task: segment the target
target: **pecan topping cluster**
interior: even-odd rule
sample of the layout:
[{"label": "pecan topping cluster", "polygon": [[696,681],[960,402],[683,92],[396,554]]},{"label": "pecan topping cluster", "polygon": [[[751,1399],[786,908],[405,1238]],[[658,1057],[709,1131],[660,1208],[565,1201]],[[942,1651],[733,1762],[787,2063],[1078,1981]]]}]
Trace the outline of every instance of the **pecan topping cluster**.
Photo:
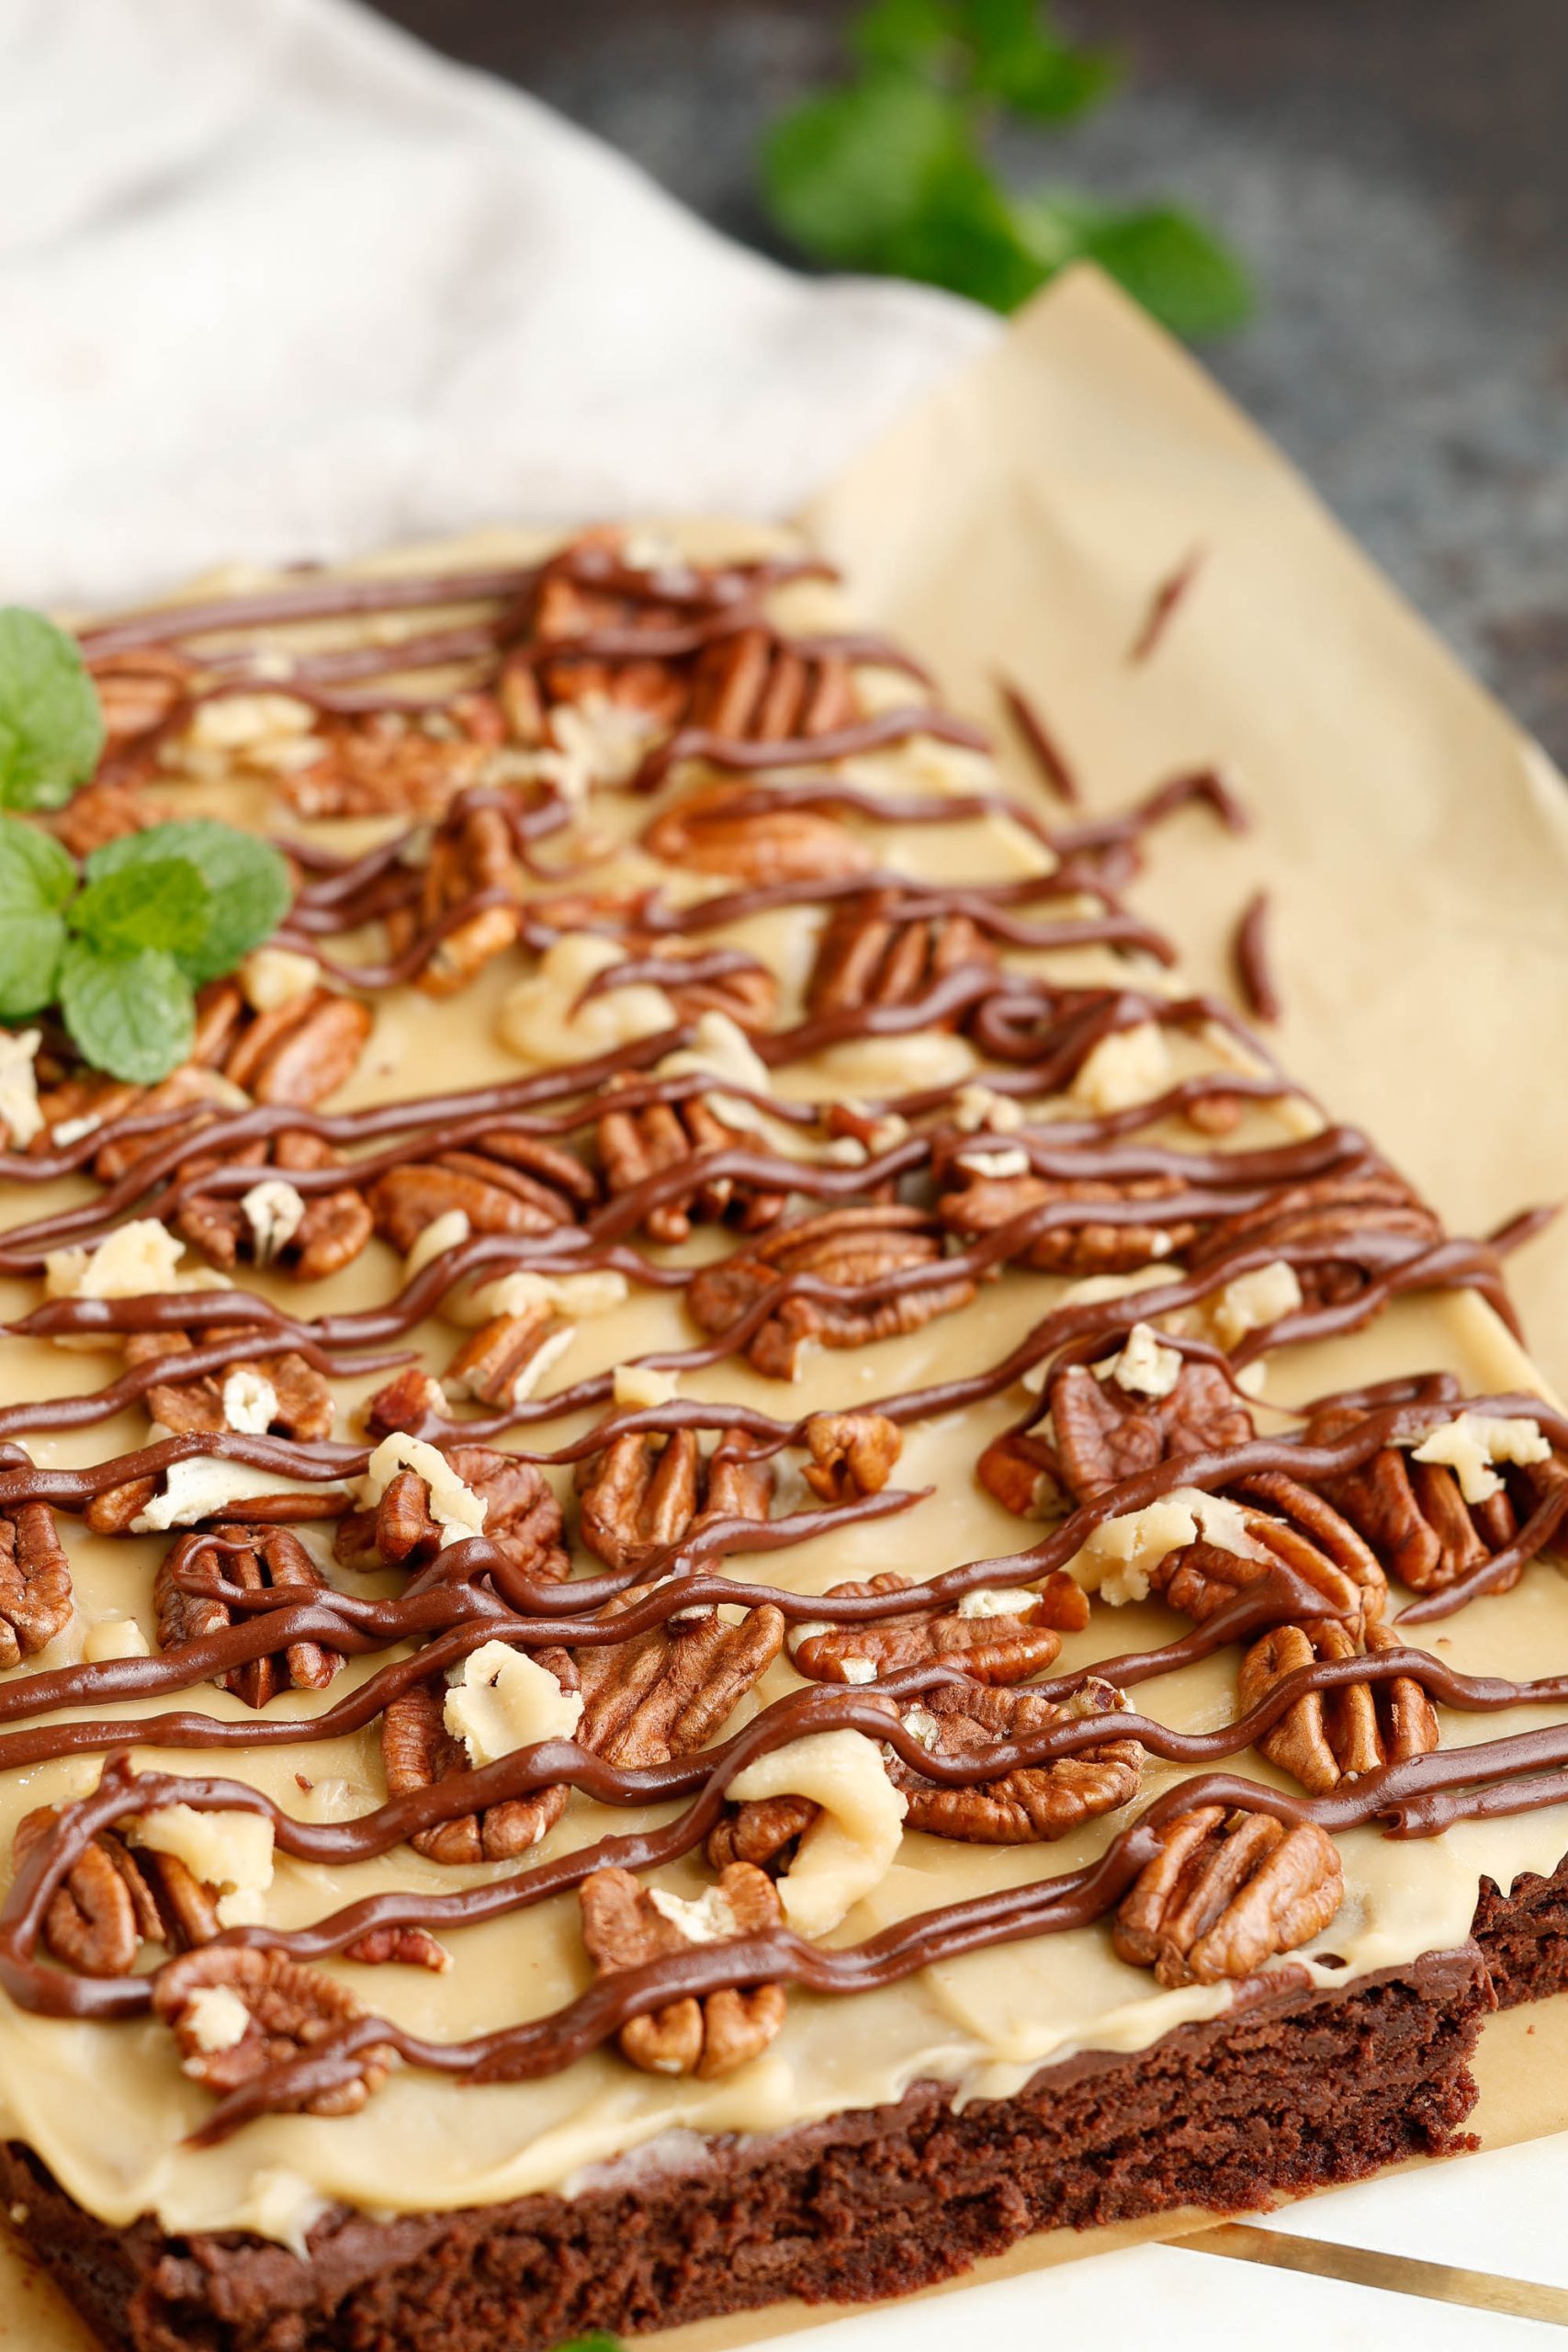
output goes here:
[{"label": "pecan topping cluster", "polygon": [[73,1611],[73,1586],[69,1563],[56,1530],[53,1513],[46,1504],[29,1501],[0,1519],[0,1668],[10,1668],[42,1650],[66,1628]]},{"label": "pecan topping cluster", "polygon": [[570,1151],[536,1137],[499,1130],[468,1146],[391,1169],[370,1183],[367,1195],[377,1232],[405,1255],[431,1224],[456,1212],[467,1217],[469,1233],[539,1236],[577,1222],[595,1204],[599,1190],[592,1172]]},{"label": "pecan topping cluster", "polygon": [[[854,1684],[869,1682],[914,1666],[939,1663],[957,1665],[977,1683],[1013,1683],[1047,1668],[1060,1653],[1062,1611],[1079,1625],[1088,1618],[1080,1589],[1064,1575],[1043,1591],[974,1595],[953,1611],[921,1611],[838,1625],[800,1627],[791,1645],[797,1671],[813,1680]],[[826,1599],[860,1599],[906,1591],[918,1600],[920,1586],[897,1571],[886,1571],[863,1582],[845,1582],[829,1589]],[[973,1600],[1002,1606],[971,1607]]]},{"label": "pecan topping cluster", "polygon": [[[1258,1743],[1261,1753],[1314,1794],[1330,1793],[1341,1781],[1436,1749],[1439,1736],[1436,1714],[1419,1681],[1401,1675],[1384,1682],[1357,1682],[1304,1695]],[[1365,1626],[1359,1644],[1350,1627],[1336,1619],[1271,1628],[1246,1653],[1238,1674],[1239,1701],[1243,1713],[1250,1713],[1289,1677],[1322,1660],[1370,1656],[1399,1646],[1398,1634],[1379,1623]]]},{"label": "pecan topping cluster", "polygon": [[[482,1533],[514,1567],[552,1582],[567,1576],[570,1563],[562,1544],[561,1508],[538,1467],[491,1447],[453,1445],[445,1456],[455,1476],[485,1504]],[[394,1475],[377,1505],[349,1511],[336,1522],[333,1555],[343,1566],[362,1571],[398,1566],[414,1570],[429,1564],[442,1548],[443,1528],[432,1515],[429,1482],[410,1467]]]},{"label": "pecan topping cluster", "polygon": [[[887,1767],[893,1781],[908,1793],[906,1827],[966,1842],[1001,1845],[1055,1840],[1133,1801],[1139,1790],[1144,1749],[1133,1739],[1117,1739],[1037,1765],[1018,1767],[966,1788],[931,1782],[895,1756]],[[978,1760],[1000,1742],[1019,1741],[1091,1713],[1125,1711],[1129,1702],[1113,1686],[1090,1679],[1066,1702],[1055,1702],[1029,1689],[976,1689],[949,1685],[933,1690],[905,1711],[901,1721],[932,1755]]]},{"label": "pecan topping cluster", "polygon": [[[415,1684],[389,1702],[381,1719],[381,1753],[389,1796],[415,1793],[468,1775],[472,1768],[466,1745],[448,1731],[445,1718],[446,1683],[438,1677]],[[564,1813],[570,1792],[564,1785],[555,1784],[417,1829],[411,1840],[415,1849],[438,1863],[459,1864],[515,1860],[536,1845]],[[537,1660],[568,1691],[579,1686],[573,1661],[562,1650],[538,1652]]]},{"label": "pecan topping cluster", "polygon": [[704,1457],[695,1429],[677,1429],[662,1441],[653,1432],[626,1432],[598,1454],[585,1458],[576,1473],[581,1539],[591,1551],[614,1569],[637,1569],[714,1519],[736,1516],[761,1521],[768,1517],[776,1480],[772,1461],[752,1459],[752,1441],[743,1432],[730,1432],[714,1455]]},{"label": "pecan topping cluster", "polygon": [[716,1114],[705,1097],[694,1095],[676,1103],[653,1102],[636,1110],[607,1107],[596,1125],[596,1147],[609,1196],[618,1198],[669,1170],[693,1163],[693,1187],[651,1205],[642,1224],[651,1241],[671,1245],[687,1239],[694,1222],[729,1220],[750,1234],[774,1225],[785,1207],[786,1195],[725,1177],[702,1177],[700,1156],[755,1141]]},{"label": "pecan topping cluster", "polygon": [[476,909],[440,937],[419,976],[419,985],[432,995],[450,995],[467,986],[489,962],[516,943],[528,881],[505,810],[482,804],[456,808],[437,829],[423,875],[419,899],[412,905],[393,910],[387,918],[388,944],[395,956],[469,901],[485,896],[493,902]]},{"label": "pecan topping cluster", "polygon": [[[745,1861],[728,1864],[704,1895],[691,1903],[642,1884],[632,1872],[619,1868],[600,1869],[585,1880],[579,1892],[584,1944],[600,1977],[612,1976],[705,1943],[728,1941],[766,1932],[782,1922],[781,1907],[773,1883]],[[645,2072],[713,2079],[750,2061],[773,2040],[784,2021],[786,1997],[781,1985],[765,1984],[750,1991],[728,1986],[701,1997],[688,1996],[630,2020],[618,2034],[620,2048],[629,2062]]]},{"label": "pecan topping cluster", "polygon": [[[178,1857],[146,1847],[132,1848],[114,1830],[103,1830],[90,1842],[51,1896],[45,1915],[44,1938],[49,1950],[62,1963],[85,1975],[105,1979],[130,1974],[143,1944],[160,1944],[175,1953],[207,1943],[220,1932],[215,1895]],[[13,1853],[17,1867],[53,1829],[60,1816],[58,1807],[47,1806],[26,1815],[16,1826]]]},{"label": "pecan topping cluster", "polygon": [[[181,1538],[164,1556],[154,1577],[153,1596],[160,1648],[170,1651],[246,1620],[220,1595],[193,1592],[183,1586],[181,1577],[205,1577],[254,1593],[282,1586],[325,1590],[325,1580],[299,1539],[284,1527],[256,1527],[235,1523],[217,1525],[204,1539]],[[248,1659],[217,1679],[253,1709],[264,1708],[280,1689],[325,1690],[344,1664],[342,1654],[310,1639],[288,1644],[281,1652]]]},{"label": "pecan topping cluster", "polygon": [[[309,1442],[331,1438],[334,1415],[333,1394],[322,1374],[293,1350],[254,1360],[238,1355],[220,1372],[181,1382],[179,1358],[192,1351],[192,1340],[181,1330],[127,1333],[123,1349],[128,1365],[167,1363],[170,1377],[148,1387],[143,1401],[152,1419],[174,1433],[220,1430],[242,1426]],[[205,1344],[229,1343],[242,1350],[248,1335],[243,1329],[223,1327],[204,1330]]]},{"label": "pecan topping cluster", "polygon": [[952,972],[969,967],[995,967],[996,952],[981,929],[965,915],[909,916],[898,913],[897,895],[883,890],[842,901],[823,930],[807,989],[807,1008],[813,1015],[917,1003]]},{"label": "pecan topping cluster", "polygon": [[[173,2030],[186,2073],[220,2096],[233,2093],[264,2074],[320,2051],[367,2014],[353,1994],[322,1970],[294,1962],[279,1950],[220,1946],[188,1951],[161,1968],[152,1984],[154,2013]],[[356,2054],[351,2078],[297,2100],[296,2109],[322,2117],[355,2114],[381,2084],[395,2058],[390,2049],[377,2043]],[[213,1995],[231,1996],[219,2006]]]},{"label": "pecan topping cluster", "polygon": [[965,1306],[975,1296],[975,1283],[961,1273],[914,1289],[886,1291],[882,1287],[903,1272],[941,1265],[944,1250],[933,1219],[919,1208],[892,1204],[835,1209],[778,1227],[763,1241],[699,1271],[687,1289],[687,1306],[700,1328],[711,1334],[722,1333],[794,1277],[807,1276],[831,1285],[841,1296],[784,1295],[748,1338],[745,1352],[758,1371],[774,1378],[794,1379],[808,1343],[841,1350],[913,1332],[936,1317]]},{"label": "pecan topping cluster", "polygon": [[508,729],[496,700],[479,694],[453,698],[440,712],[410,715],[394,709],[323,718],[313,734],[301,741],[320,747],[318,757],[288,769],[279,781],[286,797],[301,816],[317,819],[402,813],[438,818],[458,794],[487,780],[496,749],[505,742]]},{"label": "pecan topping cluster", "polygon": [[[1418,1592],[1442,1591],[1512,1545],[1530,1508],[1568,1477],[1568,1469],[1557,1456],[1536,1465],[1507,1469],[1492,1495],[1473,1503],[1466,1502],[1456,1472],[1446,1464],[1417,1461],[1397,1447],[1380,1450],[1359,1470],[1324,1482],[1324,1491],[1397,1578]],[[1332,1408],[1314,1415],[1306,1431],[1308,1443],[1330,1444],[1358,1419],[1355,1413]],[[1524,1571],[1521,1558],[1495,1591],[1510,1589]]]},{"label": "pecan topping cluster", "polygon": [[243,1194],[192,1193],[182,1201],[175,1220],[180,1232],[215,1265],[228,1272],[243,1262],[284,1272],[300,1282],[322,1281],[352,1262],[372,1237],[373,1216],[359,1191],[349,1184],[328,1191],[305,1192],[292,1181],[296,1176],[342,1165],[342,1156],[321,1139],[303,1132],[284,1133],[259,1143],[242,1145],[230,1153],[194,1157],[177,1171],[182,1185],[226,1166],[264,1164],[276,1174],[262,1178]]},{"label": "pecan topping cluster", "polygon": [[1115,1949],[1124,1962],[1153,1969],[1157,1983],[1168,1987],[1246,1978],[1272,1957],[1306,1944],[1333,1920],[1343,1900],[1343,1869],[1332,1839],[1314,1822],[1286,1827],[1270,1815],[1204,1806],[1177,1815],[1163,1828],[1160,1851],[1144,1869],[1120,1906],[1113,1931]]}]

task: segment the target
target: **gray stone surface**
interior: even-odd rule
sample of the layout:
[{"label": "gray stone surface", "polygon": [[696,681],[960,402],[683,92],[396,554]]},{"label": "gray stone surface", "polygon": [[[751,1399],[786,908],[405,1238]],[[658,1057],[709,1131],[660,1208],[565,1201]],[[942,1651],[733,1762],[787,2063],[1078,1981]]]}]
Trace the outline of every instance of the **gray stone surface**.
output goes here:
[{"label": "gray stone surface", "polygon": [[[1564,760],[1568,752],[1568,6],[1558,0],[1088,0],[1069,14],[1077,30],[1124,47],[1130,84],[1111,107],[1066,137],[1011,136],[1005,161],[1021,181],[1070,178],[1111,195],[1177,195],[1202,206],[1247,253],[1264,294],[1257,322],[1204,356],[1420,606]],[[845,0],[380,0],[386,12],[451,52],[520,81],[631,153],[687,202],[738,236],[771,243],[754,193],[754,155],[762,127],[795,95],[835,70]]]}]

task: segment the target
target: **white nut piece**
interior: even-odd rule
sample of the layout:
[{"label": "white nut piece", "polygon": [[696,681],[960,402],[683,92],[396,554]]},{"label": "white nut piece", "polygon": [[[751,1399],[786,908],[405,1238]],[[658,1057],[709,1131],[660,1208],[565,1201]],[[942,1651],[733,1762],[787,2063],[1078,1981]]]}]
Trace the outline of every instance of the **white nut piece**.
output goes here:
[{"label": "white nut piece", "polygon": [[250,953],[242,963],[238,976],[243,993],[248,1004],[258,1012],[269,1012],[312,992],[321,981],[321,967],[312,956],[299,950],[265,944]]},{"label": "white nut piece", "polygon": [[1415,1461],[1449,1466],[1455,1471],[1464,1502],[1477,1505],[1496,1494],[1504,1484],[1492,1465],[1500,1463],[1524,1466],[1551,1459],[1551,1449],[1535,1419],[1472,1414],[1465,1412],[1432,1431],[1412,1450]]},{"label": "white nut piece", "polygon": [[1300,1282],[1293,1268],[1281,1259],[1237,1277],[1224,1288],[1211,1306],[1211,1323],[1222,1345],[1229,1349],[1254,1331],[1267,1329],[1300,1308],[1303,1303]]},{"label": "white nut piece", "polygon": [[889,1780],[879,1745],[858,1731],[840,1729],[807,1736],[753,1761],[729,1784],[728,1794],[741,1803],[789,1794],[808,1798],[823,1809],[803,1834],[793,1863],[778,1885],[786,1924],[808,1938],[827,1933],[886,1875],[899,1847],[908,1799]]},{"label": "white nut piece", "polygon": [[[626,1276],[611,1270],[598,1270],[579,1274],[550,1276],[530,1272],[516,1272],[474,1288],[450,1293],[442,1305],[443,1318],[462,1328],[476,1327],[495,1318],[518,1317],[536,1307],[547,1306],[573,1323],[608,1312],[625,1304],[630,1291]],[[460,1210],[448,1215],[463,1216]]]},{"label": "white nut piece", "polygon": [[468,1655],[446,1693],[443,1717],[449,1735],[464,1743],[472,1765],[481,1767],[522,1748],[547,1739],[572,1737],[581,1717],[584,1703],[580,1693],[564,1690],[548,1669],[522,1652],[500,1642],[489,1642]]},{"label": "white nut piece", "polygon": [[306,1214],[306,1201],[296,1186],[282,1179],[268,1177],[249,1189],[241,1198],[240,1207],[251,1230],[254,1260],[261,1268],[271,1265],[298,1232]]},{"label": "white nut piece", "polygon": [[25,1150],[41,1131],[45,1123],[39,1104],[36,1057],[42,1033],[35,1028],[14,1034],[0,1031],[0,1122],[12,1147]]},{"label": "white nut piece", "polygon": [[615,1367],[613,1391],[615,1406],[623,1410],[649,1409],[673,1401],[679,1394],[679,1374],[650,1365],[628,1364]]},{"label": "white nut piece", "polygon": [[150,1652],[147,1637],[135,1619],[118,1618],[100,1621],[89,1628],[85,1637],[83,1656],[85,1662],[96,1663],[148,1656]]},{"label": "white nut piece", "polygon": [[45,1261],[45,1293],[49,1298],[80,1297],[92,1298],[167,1295],[175,1291],[231,1287],[224,1278],[203,1267],[181,1272],[179,1265],[185,1244],[155,1218],[130,1220],[91,1247],[75,1247],[49,1253]]},{"label": "white nut piece", "polygon": [[279,1402],[276,1389],[265,1376],[253,1368],[243,1368],[231,1372],[222,1385],[221,1400],[224,1420],[230,1429],[242,1433],[265,1434],[278,1415]]},{"label": "white nut piece", "polygon": [[1142,1509],[1106,1521],[1093,1532],[1084,1547],[1066,1564],[1067,1570],[1085,1589],[1117,1606],[1147,1599],[1154,1570],[1168,1555],[1196,1541],[1199,1537],[1246,1558],[1267,1559],[1269,1555],[1248,1533],[1243,1511],[1225,1498],[1182,1487]]},{"label": "white nut piece", "polygon": [[126,1828],[130,1841],[172,1856],[184,1863],[195,1878],[226,1894],[259,1895],[272,1885],[274,1871],[274,1828],[266,1814],[246,1810],[199,1810],[182,1803],[132,1817]]},{"label": "white nut piece", "polygon": [[[237,2047],[250,2030],[252,2019],[244,2003],[231,1987],[220,1984],[199,1985],[185,2004],[182,2021],[200,2054],[210,2055]],[[199,2060],[186,2060],[186,2071],[200,2073]]]},{"label": "white nut piece", "polygon": [[1110,1114],[1150,1101],[1163,1091],[1170,1083],[1171,1061],[1163,1031],[1156,1023],[1146,1022],[1111,1033],[1091,1049],[1075,1077],[1069,1091],[1073,1098],[1099,1114]]},{"label": "white nut piece", "polygon": [[1124,1392],[1160,1398],[1171,1394],[1179,1380],[1183,1360],[1179,1351],[1163,1344],[1152,1326],[1141,1321],[1134,1326],[1120,1354],[1108,1368],[1108,1374]]},{"label": "white nut piece", "polygon": [[614,942],[592,933],[566,934],[551,943],[536,971],[513,986],[502,1003],[498,1026],[503,1043],[523,1059],[548,1069],[601,1055],[676,1025],[675,1011],[661,989],[642,983],[609,989],[580,1004],[583,990],[599,976],[625,959],[625,949]]},{"label": "white nut piece", "polygon": [[240,1462],[202,1455],[175,1460],[164,1473],[163,1488],[130,1523],[130,1532],[137,1533],[160,1532],[177,1526],[194,1526],[247,1499],[279,1491],[279,1474]]},{"label": "white nut piece", "polygon": [[457,1475],[444,1454],[428,1442],[398,1431],[383,1439],[370,1456],[364,1477],[356,1482],[356,1498],[365,1509],[376,1507],[400,1469],[407,1467],[424,1479],[430,1490],[429,1511],[441,1529],[441,1548],[481,1533],[488,1507]]},{"label": "white nut piece", "polygon": [[732,1905],[721,1887],[715,1883],[695,1899],[683,1898],[656,1885],[649,1889],[649,1901],[658,1914],[673,1926],[687,1942],[700,1946],[734,1939],[740,1931]]}]

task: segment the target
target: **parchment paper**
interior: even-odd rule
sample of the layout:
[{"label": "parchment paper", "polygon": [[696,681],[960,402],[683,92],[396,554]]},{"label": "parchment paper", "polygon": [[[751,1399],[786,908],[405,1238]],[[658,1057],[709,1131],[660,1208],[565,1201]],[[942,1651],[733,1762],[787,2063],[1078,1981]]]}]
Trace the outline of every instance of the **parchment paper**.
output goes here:
[{"label": "parchment paper", "polygon": [[[1568,1103],[1556,1080],[1568,1066],[1568,801],[1562,779],[1356,550],[1309,492],[1188,359],[1100,277],[1080,272],[1038,302],[996,351],[921,406],[809,510],[807,527],[843,564],[859,604],[930,659],[947,695],[992,722],[1017,780],[1035,778],[1005,727],[993,684],[998,666],[1027,686],[1079,775],[1089,811],[1118,805],[1179,769],[1220,764],[1244,792],[1257,824],[1237,842],[1196,813],[1167,831],[1137,899],[1174,933],[1197,980],[1224,989],[1232,923],[1255,888],[1273,895],[1275,963],[1286,1001],[1281,1057],[1339,1115],[1363,1120],[1458,1229],[1483,1230],[1526,1202],[1555,1196],[1568,1170]],[[1495,2146],[1562,2127],[1554,2089],[1568,2068],[1568,2001],[1531,2012],[1528,2060],[1519,2016],[1496,2021],[1483,2038],[1477,2129]],[[1538,1355],[1559,1387],[1568,1387],[1568,1234],[1551,1233],[1520,1257],[1516,1275]],[[0,2255],[0,2347],[10,2352],[83,2352],[89,2340],[45,2285]],[[1032,2240],[976,2275],[995,2276],[1202,2225],[1191,2212],[1128,2229]],[[670,2352],[705,2352],[838,2315],[789,2308],[663,2336]],[[1150,660],[1127,660],[1158,583],[1196,553],[1201,566]]]}]

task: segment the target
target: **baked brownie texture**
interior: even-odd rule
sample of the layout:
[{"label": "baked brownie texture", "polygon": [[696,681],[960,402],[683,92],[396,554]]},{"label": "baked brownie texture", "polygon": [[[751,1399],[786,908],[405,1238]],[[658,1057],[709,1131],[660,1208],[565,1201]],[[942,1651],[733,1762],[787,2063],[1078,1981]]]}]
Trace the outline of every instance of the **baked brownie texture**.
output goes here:
[{"label": "baked brownie texture", "polygon": [[699,2166],[669,2173],[632,2165],[627,2185],[380,2222],[339,2209],[315,2225],[305,2260],[276,2245],[240,2233],[170,2239],[148,2219],[119,2232],[81,2210],[19,2144],[0,2151],[0,2190],[35,2253],[107,2342],[151,2352],[543,2352],[586,2326],[635,2335],[796,2298],[808,2302],[874,2301],[934,2284],[1041,2230],[1092,2227],[1193,2206],[1230,2213],[1360,2177],[1409,2155],[1450,2149],[1476,2096],[1468,2063],[1493,1996],[1481,1951],[1473,1944],[1328,1993],[1294,1991],[1172,2032],[1150,2049],[1123,2055],[1088,2053],[1044,2070],[1019,2097],[953,2106],[951,2090],[919,2084],[894,2108],[846,2113],[768,2141],[718,2143]]},{"label": "baked brownie texture", "polygon": [[1568,1860],[1567,1856],[1551,1874],[1524,1873],[1516,1879],[1506,1897],[1490,1879],[1483,1881],[1472,1932],[1485,1960],[1499,2007],[1506,2008],[1540,2000],[1568,1989]]}]

